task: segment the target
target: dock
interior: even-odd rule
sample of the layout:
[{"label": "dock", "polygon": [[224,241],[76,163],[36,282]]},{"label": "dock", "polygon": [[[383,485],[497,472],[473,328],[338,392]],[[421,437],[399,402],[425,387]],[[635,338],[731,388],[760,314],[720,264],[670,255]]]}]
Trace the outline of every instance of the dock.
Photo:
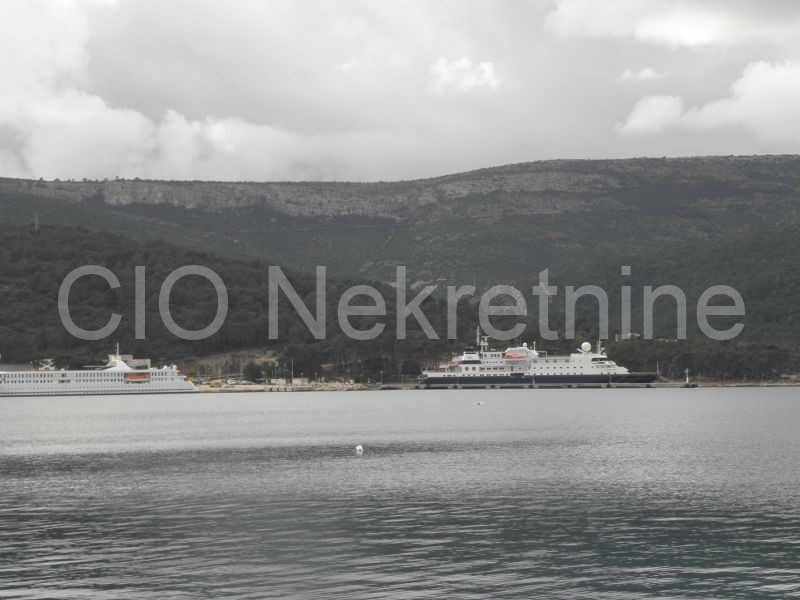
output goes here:
[{"label": "dock", "polygon": [[651,383],[572,383],[522,384],[500,384],[496,385],[474,384],[430,385],[416,384],[410,387],[414,389],[594,389],[615,388],[619,389],[632,388],[696,388],[697,384],[681,382],[653,382]]}]

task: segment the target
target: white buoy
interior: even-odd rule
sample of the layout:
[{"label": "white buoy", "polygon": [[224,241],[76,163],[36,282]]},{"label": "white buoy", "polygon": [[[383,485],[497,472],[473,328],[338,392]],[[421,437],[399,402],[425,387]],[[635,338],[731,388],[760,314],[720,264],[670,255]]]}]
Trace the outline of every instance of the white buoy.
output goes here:
[{"label": "white buoy", "polygon": [[364,450],[363,446],[361,444],[357,444],[359,445],[356,445],[355,450],[356,454],[359,455],[363,454]]}]

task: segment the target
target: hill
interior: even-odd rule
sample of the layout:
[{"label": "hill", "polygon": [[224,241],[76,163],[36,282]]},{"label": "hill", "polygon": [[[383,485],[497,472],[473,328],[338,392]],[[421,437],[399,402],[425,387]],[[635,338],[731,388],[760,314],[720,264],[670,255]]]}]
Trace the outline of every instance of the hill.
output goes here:
[{"label": "hill", "polygon": [[504,283],[549,267],[552,271],[568,274],[587,268],[597,255],[629,256],[678,248],[687,243],[757,233],[800,222],[800,156],[767,156],[536,162],[505,166],[417,181],[366,183],[294,183],[111,181],[37,181],[0,178],[0,222],[12,224],[30,223],[35,211],[42,223],[75,225],[122,234],[140,240],[167,239],[176,244],[232,256],[266,258],[307,273],[322,264],[340,276],[390,280],[395,265],[406,265],[417,281]]},{"label": "hill", "polygon": [[[356,343],[341,332],[337,320],[338,300],[353,282],[329,277],[327,281],[326,339],[316,340],[282,293],[279,302],[277,340],[269,337],[268,263],[258,260],[238,260],[181,248],[164,242],[139,243],[119,236],[66,226],[43,226],[37,231],[29,226],[7,226],[0,229],[0,353],[6,362],[23,363],[49,356],[55,358],[60,366],[95,364],[109,353],[117,341],[126,352],[166,362],[256,347],[273,353],[285,364],[293,361],[298,372],[320,372],[325,364],[335,376],[387,373],[387,379],[405,372],[418,374],[422,363],[456,347],[453,342],[427,340],[410,320],[407,340],[394,339],[394,305],[387,304],[386,334],[377,340]],[[168,274],[185,265],[202,265],[220,275],[228,295],[228,315],[219,332],[203,340],[189,341],[169,331],[159,313],[159,291]],[[170,314],[178,326],[195,331],[211,324],[217,311],[217,296],[213,285],[203,278],[189,275],[175,284],[170,297]],[[73,286],[69,298],[70,315],[78,326],[89,331],[102,328],[114,312],[123,317],[116,331],[106,339],[89,342],[70,335],[60,319],[58,303],[59,289],[68,272],[85,265],[98,265],[109,269],[121,282],[114,290],[98,276],[81,277]],[[135,339],[135,266],[146,266],[144,304],[145,339]],[[316,277],[285,270],[286,276],[306,305],[315,312]],[[441,304],[430,300],[424,306],[438,330],[444,330],[444,314]],[[375,321],[374,317],[352,317],[353,327],[366,328]],[[385,297],[392,297],[389,289],[381,288]]]},{"label": "hill", "polygon": [[[235,259],[187,249],[163,242],[139,242],[119,236],[66,226],[4,226],[0,231],[0,352],[6,361],[25,362],[51,355],[63,365],[95,364],[119,341],[126,351],[168,362],[217,353],[256,348],[272,352],[284,365],[293,360],[297,372],[322,372],[324,366],[331,376],[377,380],[383,370],[386,380],[418,374],[423,365],[460,348],[474,337],[477,309],[474,301],[459,307],[459,340],[428,340],[411,318],[407,340],[396,340],[394,289],[375,283],[387,302],[386,330],[379,338],[366,342],[353,341],[342,333],[336,319],[338,301],[346,287],[370,281],[328,277],[326,340],[315,340],[285,298],[279,304],[280,334],[276,341],[268,336],[268,261]],[[608,345],[610,354],[632,369],[654,369],[657,363],[666,374],[679,377],[684,368],[715,378],[771,378],[798,370],[797,336],[800,332],[800,311],[795,300],[800,292],[800,277],[794,263],[800,252],[800,227],[790,226],[769,233],[691,243],[672,253],[641,255],[628,261],[633,269],[634,307],[638,306],[640,286],[667,282],[684,286],[691,307],[704,287],[737,276],[742,277],[742,291],[748,304],[743,335],[729,342],[710,342],[699,335],[690,309],[688,341],[622,342]],[[206,265],[222,277],[229,294],[229,315],[219,333],[202,341],[187,341],[171,333],[162,323],[158,310],[160,286],[168,274],[178,267],[194,264]],[[103,326],[113,311],[124,317],[116,333],[104,341],[83,341],[69,335],[59,319],[57,300],[61,281],[74,268],[92,264],[105,266],[118,276],[121,287],[111,290],[101,278],[87,277],[77,282],[70,297],[71,314],[79,326],[92,330]],[[187,277],[175,285],[171,298],[171,313],[177,324],[188,329],[199,329],[212,321],[218,305],[213,287],[202,278]],[[622,283],[616,258],[599,254],[586,271],[572,273],[572,279],[557,281],[558,285],[589,282],[613,292]],[[137,341],[134,334],[134,270],[137,265],[146,265],[145,319],[147,339]],[[577,342],[565,339],[561,296],[554,300],[551,321],[562,339],[540,343],[540,349],[571,351]],[[597,339],[596,305],[583,302],[578,311],[577,340]],[[656,313],[656,336],[675,338],[674,304],[660,299]],[[446,306],[441,299],[429,298],[422,307],[439,336],[446,337]],[[308,307],[314,305],[315,277],[287,270],[288,278]],[[536,305],[523,287],[528,300],[529,314],[524,340],[537,339]],[[376,317],[360,317],[354,324],[363,329],[378,321]],[[612,296],[612,331],[618,327],[618,313]],[[634,310],[634,323],[640,319],[641,309]]]},{"label": "hill", "polygon": [[[333,363],[339,371],[414,373],[425,360],[459,344],[418,339],[394,345],[385,340],[353,345],[334,328],[326,344],[313,343],[302,325],[291,331],[292,348],[269,341],[265,332],[266,301],[264,272],[269,264],[285,265],[308,294],[313,287],[313,267],[326,264],[335,288],[350,282],[391,281],[396,265],[405,265],[414,284],[513,284],[525,292],[533,327],[536,303],[529,293],[539,271],[549,267],[551,282],[562,288],[551,308],[553,323],[564,323],[563,286],[593,284],[609,291],[612,333],[619,328],[619,287],[633,287],[633,331],[642,331],[642,286],[675,285],[687,292],[689,341],[612,347],[631,367],[654,368],[656,360],[680,373],[686,364],[724,377],[729,364],[743,377],[795,370],[800,334],[800,280],[795,263],[800,251],[800,156],[770,156],[537,162],[499,167],[419,181],[364,183],[262,183],[115,181],[42,181],[0,179],[3,316],[0,320],[0,353],[23,360],[59,353],[67,360],[80,361],[104,354],[102,345],[66,339],[54,306],[58,284],[69,269],[82,264],[115,264],[127,291],[135,264],[148,265],[148,276],[159,282],[175,265],[211,264],[232,281],[234,310],[223,331],[211,341],[192,343],[172,338],[152,312],[146,345],[134,340],[131,319],[123,321],[119,340],[137,353],[178,358],[252,347],[307,354],[309,364]],[[693,308],[703,290],[716,283],[732,286],[743,295],[747,309],[743,334],[729,344],[707,343],[700,338]],[[132,302],[129,291],[108,292],[102,285],[82,297],[81,314],[99,324],[108,307]],[[657,338],[676,338],[674,304],[664,298],[656,303],[655,332]],[[189,308],[176,307],[177,317],[187,323],[208,323],[213,316],[212,296]],[[597,332],[596,306],[583,300],[578,309],[580,333],[592,340]],[[460,320],[461,343],[471,338],[476,306],[472,302]],[[561,339],[546,345],[553,350],[570,350],[574,342]],[[620,265],[631,265],[633,275],[622,277]],[[43,226],[37,234],[30,230],[34,217]],[[154,311],[158,299],[150,295],[148,311]],[[430,303],[442,310],[441,295]]]}]

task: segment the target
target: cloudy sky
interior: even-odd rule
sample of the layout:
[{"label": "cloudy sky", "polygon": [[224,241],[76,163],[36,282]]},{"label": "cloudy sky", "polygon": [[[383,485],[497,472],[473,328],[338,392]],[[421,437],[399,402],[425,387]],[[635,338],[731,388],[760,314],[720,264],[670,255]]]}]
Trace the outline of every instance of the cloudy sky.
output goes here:
[{"label": "cloudy sky", "polygon": [[169,179],[259,180],[358,180],[411,179],[507,163],[544,159],[715,154],[796,153],[800,149],[800,3],[794,0],[519,0],[291,1],[3,0],[0,8],[0,176],[59,178],[135,177]]}]

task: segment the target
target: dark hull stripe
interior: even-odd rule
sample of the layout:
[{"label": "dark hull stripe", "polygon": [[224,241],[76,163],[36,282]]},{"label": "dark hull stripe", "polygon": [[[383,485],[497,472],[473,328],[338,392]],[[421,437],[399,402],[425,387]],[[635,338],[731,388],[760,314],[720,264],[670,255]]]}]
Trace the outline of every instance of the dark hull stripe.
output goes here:
[{"label": "dark hull stripe", "polygon": [[429,376],[422,378],[421,383],[426,386],[449,386],[456,385],[460,386],[477,385],[543,385],[556,384],[560,385],[577,384],[598,384],[635,383],[642,384],[651,383],[659,380],[659,375],[655,373],[628,373],[626,374],[544,375],[534,377],[530,375],[484,375],[457,377]]}]

